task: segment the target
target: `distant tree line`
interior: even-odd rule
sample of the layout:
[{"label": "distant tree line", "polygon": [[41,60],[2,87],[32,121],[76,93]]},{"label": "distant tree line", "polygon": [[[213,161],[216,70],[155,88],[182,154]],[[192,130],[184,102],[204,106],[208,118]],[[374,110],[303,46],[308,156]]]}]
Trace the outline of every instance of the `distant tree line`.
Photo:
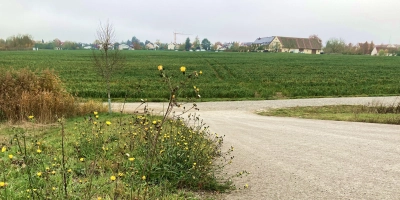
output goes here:
[{"label": "distant tree line", "polygon": [[0,38],[0,50],[29,50],[33,48],[34,44],[34,42],[31,36],[27,34],[25,35],[16,35],[8,37],[6,40]]},{"label": "distant tree line", "polygon": [[71,41],[66,41],[62,42],[57,38],[51,41],[45,42],[43,40],[40,42],[35,43],[35,48],[41,49],[45,49],[70,50],[75,50],[82,49],[83,45],[82,43],[79,43]]},{"label": "distant tree line", "polygon": [[[120,44],[124,44],[128,45],[134,49],[137,50],[146,50],[148,49],[147,44],[152,43],[152,44],[156,44],[157,46],[156,50],[168,50],[168,47],[169,43],[163,43],[158,40],[154,41],[156,42],[152,42],[148,40],[145,40],[145,42],[140,41],[136,36],[132,36],[131,40],[123,41],[114,44],[115,48],[117,48]],[[211,50],[211,42],[206,38],[205,38],[200,42],[199,38],[197,36],[192,44],[190,41],[190,38],[187,38],[185,43],[178,45],[180,47],[175,50],[185,51],[194,50],[200,49]]]},{"label": "distant tree line", "polygon": [[330,54],[339,54],[356,55],[360,55],[371,54],[375,46],[372,40],[369,44],[367,41],[365,43],[351,44],[353,43],[346,44],[344,40],[340,38],[332,38],[328,40],[324,49],[324,52]]},{"label": "distant tree line", "polygon": [[0,38],[0,50],[32,50],[33,48],[42,49],[53,49],[74,50],[81,49],[83,46],[83,44],[70,41],[61,42],[58,38],[48,42],[44,42],[43,40],[39,41],[34,41],[31,35],[27,34],[23,35],[16,35],[8,37],[6,40]]},{"label": "distant tree line", "polygon": [[[324,53],[331,54],[335,54],[356,55],[371,55],[371,54],[375,47],[375,45],[372,40],[370,43],[367,41],[363,43],[354,44],[350,43],[346,44],[346,43],[343,39],[339,38],[332,38],[327,41],[327,42],[324,48]],[[394,54],[400,55],[400,48],[397,49],[393,48],[388,52],[383,52],[396,55]]]}]

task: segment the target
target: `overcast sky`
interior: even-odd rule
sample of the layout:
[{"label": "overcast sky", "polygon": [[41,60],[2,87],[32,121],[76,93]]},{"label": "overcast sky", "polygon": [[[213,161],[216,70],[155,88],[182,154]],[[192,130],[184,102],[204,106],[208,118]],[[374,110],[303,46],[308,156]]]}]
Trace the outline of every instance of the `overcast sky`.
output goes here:
[{"label": "overcast sky", "polygon": [[35,40],[43,40],[48,41],[58,38],[62,41],[71,41],[92,43],[96,38],[96,31],[100,22],[110,21],[114,26],[117,42],[129,40],[134,36],[142,41],[149,40],[153,42],[158,39],[164,43],[173,42],[173,31],[186,33],[192,35],[177,35],[177,42],[184,42],[187,36],[193,40],[197,35],[200,39],[207,38],[213,43],[217,41],[226,42],[234,41],[245,42],[253,42],[257,37],[276,36],[306,37],[315,33],[325,42],[331,37],[342,38],[348,43],[372,41],[376,44],[386,43],[400,44],[400,0],[0,0],[0,38],[4,39],[10,36],[18,34],[31,34]]}]

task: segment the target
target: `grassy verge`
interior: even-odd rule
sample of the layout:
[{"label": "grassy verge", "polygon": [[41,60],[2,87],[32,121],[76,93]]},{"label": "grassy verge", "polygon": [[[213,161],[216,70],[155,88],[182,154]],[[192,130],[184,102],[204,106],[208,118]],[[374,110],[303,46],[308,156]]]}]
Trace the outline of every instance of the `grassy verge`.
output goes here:
[{"label": "grassy verge", "polygon": [[268,116],[295,117],[312,119],[331,120],[341,121],[364,122],[373,123],[396,124],[400,124],[400,104],[398,105],[392,105],[388,106],[380,105],[341,105],[329,106],[307,107],[296,107],[275,109],[262,112],[258,113],[261,115]]},{"label": "grassy verge", "polygon": [[163,118],[146,114],[125,115],[117,114],[103,114],[93,113],[84,117],[65,119],[60,119],[58,123],[46,125],[37,124],[34,117],[31,121],[17,125],[7,125],[3,123],[0,127],[0,168],[0,199],[193,199],[200,198],[193,192],[200,191],[217,191],[221,192],[231,188],[231,183],[223,177],[221,171],[224,165],[230,161],[214,164],[217,159],[224,159],[230,152],[220,152],[223,138],[209,132],[207,127],[191,115],[188,119],[168,120],[160,127]]}]

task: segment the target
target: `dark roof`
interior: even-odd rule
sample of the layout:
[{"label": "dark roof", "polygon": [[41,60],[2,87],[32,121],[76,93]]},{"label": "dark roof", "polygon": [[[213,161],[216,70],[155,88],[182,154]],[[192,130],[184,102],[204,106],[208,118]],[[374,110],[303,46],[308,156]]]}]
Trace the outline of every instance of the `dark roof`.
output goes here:
[{"label": "dark roof", "polygon": [[245,46],[249,46],[254,43],[251,42],[244,42],[241,44]]},{"label": "dark roof", "polygon": [[253,43],[254,44],[269,45],[271,43],[274,38],[275,37],[265,37],[261,38],[257,38]]},{"label": "dark roof", "polygon": [[322,49],[322,42],[317,38],[301,38],[285,37],[277,36],[282,45],[282,48],[302,49]]}]

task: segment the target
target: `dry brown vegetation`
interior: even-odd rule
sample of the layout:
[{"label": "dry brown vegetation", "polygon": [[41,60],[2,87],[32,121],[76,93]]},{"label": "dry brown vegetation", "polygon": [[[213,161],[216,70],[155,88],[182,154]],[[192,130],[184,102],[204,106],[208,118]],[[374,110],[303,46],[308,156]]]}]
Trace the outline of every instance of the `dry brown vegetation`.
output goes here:
[{"label": "dry brown vegetation", "polygon": [[89,102],[81,105],[73,96],[66,91],[60,79],[53,71],[47,70],[42,71],[40,74],[24,69],[20,70],[10,70],[0,75],[0,120],[7,120],[11,122],[17,122],[27,120],[29,116],[33,116],[37,122],[44,123],[49,123],[53,122],[60,117],[69,117],[87,113],[95,110],[98,111],[104,111],[104,107],[101,103]]}]

